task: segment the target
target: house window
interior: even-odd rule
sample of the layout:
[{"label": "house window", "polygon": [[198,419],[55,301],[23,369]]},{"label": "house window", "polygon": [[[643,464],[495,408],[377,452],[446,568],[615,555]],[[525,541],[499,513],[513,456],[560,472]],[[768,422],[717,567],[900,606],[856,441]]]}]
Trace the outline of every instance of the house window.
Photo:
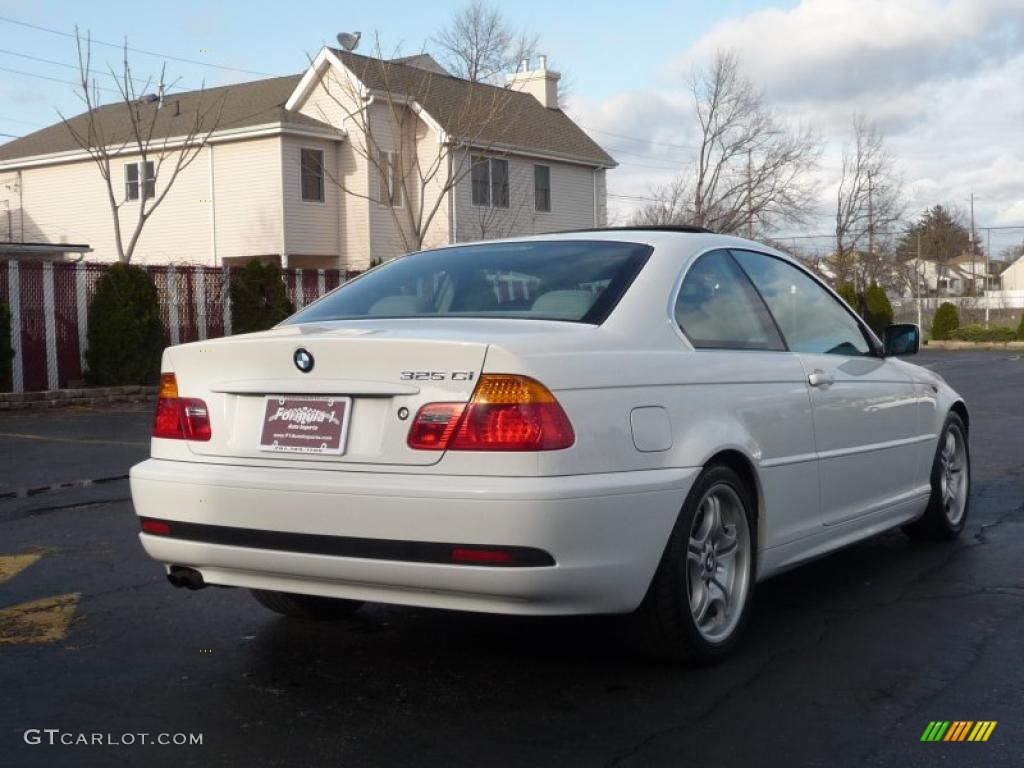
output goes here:
[{"label": "house window", "polygon": [[490,168],[488,159],[481,156],[474,155],[471,159],[472,166],[471,170],[472,188],[472,202],[474,206],[481,206],[486,207],[490,205]]},{"label": "house window", "polygon": [[140,187],[144,194],[146,200],[155,197],[155,166],[151,160],[144,163],[130,163],[125,165],[125,194],[127,200],[140,200]]},{"label": "house window", "polygon": [[378,155],[378,166],[379,202],[383,205],[388,205],[399,208],[402,204],[402,178],[400,161],[396,152],[382,151]]},{"label": "house window", "polygon": [[303,201],[324,202],[324,154],[322,150],[309,149],[303,148],[300,152],[301,178],[301,197]]},{"label": "house window", "polygon": [[472,199],[473,205],[484,207],[508,208],[510,196],[509,189],[509,167],[508,160],[474,155],[471,159]]},{"label": "house window", "polygon": [[492,158],[490,162],[491,168],[491,206],[497,208],[509,208],[509,165],[508,160]]},{"label": "house window", "polygon": [[551,212],[551,190],[550,167],[545,165],[535,165],[534,170],[535,192],[535,210],[539,212]]}]

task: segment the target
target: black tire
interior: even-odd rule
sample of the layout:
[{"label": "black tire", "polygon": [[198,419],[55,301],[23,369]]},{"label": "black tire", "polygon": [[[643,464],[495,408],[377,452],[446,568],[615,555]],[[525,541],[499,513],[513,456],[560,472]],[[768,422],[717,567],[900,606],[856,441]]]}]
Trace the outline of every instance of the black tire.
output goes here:
[{"label": "black tire", "polygon": [[[903,526],[903,530],[910,538],[922,540],[951,540],[957,538],[964,529],[969,512],[971,475],[970,452],[967,427],[956,412],[950,412],[947,416],[938,440],[930,477],[931,481],[931,494],[926,510],[922,516],[913,522]],[[963,501],[963,513],[957,518],[951,521],[944,492],[943,476],[945,472],[943,450],[951,431],[962,441],[963,451],[963,466],[960,471],[964,473],[963,481],[965,485]]]},{"label": "black tire", "polygon": [[350,616],[365,604],[361,601],[330,598],[317,596],[251,589],[251,594],[263,606],[277,613],[294,618],[326,621],[342,619]]},{"label": "black tire", "polygon": [[[683,506],[644,600],[632,617],[632,636],[637,649],[643,654],[660,660],[698,665],[715,662],[731,654],[740,641],[750,615],[754,586],[756,554],[756,515],[753,492],[733,469],[722,465],[712,465],[705,468],[694,484]],[[742,505],[747,540],[746,587],[743,592],[743,604],[728,636],[713,642],[708,640],[699,628],[690,606],[688,553],[692,530],[702,503],[712,490],[722,486],[731,489]],[[737,562],[736,573],[744,571]],[[742,532],[737,524],[737,541]]]}]

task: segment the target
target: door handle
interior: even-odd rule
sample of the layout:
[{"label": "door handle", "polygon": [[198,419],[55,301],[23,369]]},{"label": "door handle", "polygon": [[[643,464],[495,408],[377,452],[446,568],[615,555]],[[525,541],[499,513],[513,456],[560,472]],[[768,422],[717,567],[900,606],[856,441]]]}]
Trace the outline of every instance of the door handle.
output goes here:
[{"label": "door handle", "polygon": [[834,379],[831,375],[819,370],[817,370],[809,374],[808,379],[809,385],[813,387],[823,387],[828,386],[834,383]]}]

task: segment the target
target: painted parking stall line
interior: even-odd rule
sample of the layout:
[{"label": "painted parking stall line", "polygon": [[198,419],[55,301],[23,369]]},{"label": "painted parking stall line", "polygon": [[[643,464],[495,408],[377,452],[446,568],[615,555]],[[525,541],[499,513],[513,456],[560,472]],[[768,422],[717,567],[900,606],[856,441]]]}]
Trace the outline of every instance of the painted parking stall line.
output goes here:
[{"label": "painted parking stall line", "polygon": [[[36,599],[5,607],[0,607],[0,645],[42,644],[63,641],[67,635],[81,597],[81,592],[70,592]],[[33,551],[0,556],[0,584],[9,581],[31,567],[48,554],[47,550]]]}]

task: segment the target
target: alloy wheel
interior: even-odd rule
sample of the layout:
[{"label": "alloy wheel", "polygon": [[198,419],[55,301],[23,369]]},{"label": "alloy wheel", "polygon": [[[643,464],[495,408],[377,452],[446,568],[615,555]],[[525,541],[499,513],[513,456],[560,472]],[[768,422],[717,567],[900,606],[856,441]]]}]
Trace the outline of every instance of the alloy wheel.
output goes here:
[{"label": "alloy wheel", "polygon": [[699,504],[691,526],[687,549],[686,582],[690,611],[697,630],[705,640],[711,643],[719,643],[728,639],[739,621],[747,598],[750,576],[751,541],[745,508],[739,495],[728,483],[717,483],[707,490]]},{"label": "alloy wheel", "polygon": [[946,433],[940,455],[939,476],[942,506],[949,523],[954,526],[958,525],[965,511],[969,484],[969,467],[967,459],[966,445],[963,434],[956,425],[951,425]]}]

